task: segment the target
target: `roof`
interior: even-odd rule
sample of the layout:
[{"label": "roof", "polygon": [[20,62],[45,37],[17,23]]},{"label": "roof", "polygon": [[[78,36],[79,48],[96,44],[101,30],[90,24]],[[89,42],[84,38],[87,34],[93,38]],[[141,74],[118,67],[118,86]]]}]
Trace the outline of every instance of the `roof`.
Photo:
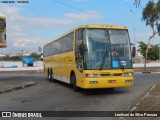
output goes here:
[{"label": "roof", "polygon": [[1,19],[5,19],[6,21],[6,17],[2,16],[0,16]]},{"label": "roof", "polygon": [[73,29],[84,28],[105,28],[118,29],[128,29],[124,26],[111,25],[107,24],[88,24],[84,25],[81,25]]},{"label": "roof", "polygon": [[111,29],[128,29],[124,26],[111,25],[107,24],[84,24],[86,25],[81,25],[74,28],[64,34],[63,34],[55,39],[51,41],[44,45],[45,46],[60,38],[74,31],[75,30],[82,28],[104,28],[108,29],[106,28]]}]

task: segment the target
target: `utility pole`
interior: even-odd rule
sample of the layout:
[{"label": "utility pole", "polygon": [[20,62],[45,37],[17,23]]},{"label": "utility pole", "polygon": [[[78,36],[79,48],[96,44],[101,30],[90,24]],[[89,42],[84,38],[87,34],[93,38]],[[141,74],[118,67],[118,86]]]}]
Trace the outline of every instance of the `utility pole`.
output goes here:
[{"label": "utility pole", "polygon": [[132,21],[133,21],[134,33],[134,41],[136,44],[135,37],[135,15],[131,9],[130,12],[131,12],[133,16]]}]

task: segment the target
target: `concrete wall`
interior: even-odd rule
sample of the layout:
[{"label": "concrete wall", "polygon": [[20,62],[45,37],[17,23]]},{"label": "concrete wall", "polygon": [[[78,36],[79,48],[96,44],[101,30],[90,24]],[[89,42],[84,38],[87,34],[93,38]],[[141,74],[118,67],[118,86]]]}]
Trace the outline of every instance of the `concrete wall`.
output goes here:
[{"label": "concrete wall", "polygon": [[[147,63],[146,66],[149,67],[160,67],[160,63]],[[144,67],[144,63],[139,63],[141,64],[133,64],[133,67]]]},{"label": "concrete wall", "polygon": [[[0,65],[3,65],[5,67],[9,67],[13,66],[22,67],[22,61],[15,61],[17,62],[13,61],[12,62],[10,61],[0,61]],[[37,61],[39,62],[34,62],[34,65],[32,66],[37,67],[42,67],[43,66],[43,62],[41,61]]]},{"label": "concrete wall", "polygon": [[[3,61],[4,62],[0,61],[0,65],[1,67],[3,64],[4,68],[2,68],[0,67],[0,71],[29,71],[36,70],[40,71],[38,70],[42,71],[43,69],[43,62],[41,61],[35,62],[33,66],[34,67],[22,67],[22,62],[20,61],[17,62]],[[13,66],[18,66],[15,68],[10,68]]]},{"label": "concrete wall", "polygon": [[[22,67],[22,62],[21,61],[15,62],[5,61],[1,62],[3,61],[0,61],[0,65],[4,65],[4,67],[16,66],[21,67]],[[160,63],[147,63],[147,67],[160,67]],[[43,62],[41,61],[36,62],[34,63],[34,67],[43,67]],[[139,63],[141,64],[133,64],[133,67],[144,67],[144,63]]]}]

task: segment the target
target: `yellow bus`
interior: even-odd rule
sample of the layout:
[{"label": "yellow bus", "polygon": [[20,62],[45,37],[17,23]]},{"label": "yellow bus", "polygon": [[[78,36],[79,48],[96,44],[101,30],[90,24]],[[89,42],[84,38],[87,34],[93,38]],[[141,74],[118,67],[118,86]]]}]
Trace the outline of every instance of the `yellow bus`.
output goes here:
[{"label": "yellow bus", "polygon": [[1,16],[0,17],[0,48],[2,48],[6,47],[6,18]]},{"label": "yellow bus", "polygon": [[135,48],[131,50],[131,45],[128,33],[128,29],[122,26],[108,25],[104,25],[94,24],[92,25],[82,25],[75,28],[65,34],[54,40],[45,45],[43,49],[44,59],[44,73],[49,77],[47,78],[51,81],[59,80],[72,85],[75,92],[79,88],[87,89],[100,88],[109,88],[124,87],[128,87],[133,85],[133,72],[132,59],[135,55]]}]

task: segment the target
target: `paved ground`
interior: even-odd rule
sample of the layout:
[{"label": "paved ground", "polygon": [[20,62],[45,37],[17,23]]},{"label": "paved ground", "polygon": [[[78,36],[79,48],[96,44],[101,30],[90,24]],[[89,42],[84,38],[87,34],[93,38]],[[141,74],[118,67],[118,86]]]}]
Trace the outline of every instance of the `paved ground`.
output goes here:
[{"label": "paved ground", "polygon": [[29,81],[18,81],[15,80],[11,81],[7,81],[3,82],[5,81],[0,81],[0,94],[13,91],[14,90],[24,89],[24,88],[32,86],[36,84],[37,84],[37,82]]},{"label": "paved ground", "polygon": [[[0,110],[12,111],[18,110],[45,111],[56,111],[54,110],[65,111],[69,110],[78,111],[89,111],[128,111],[135,106],[152,86],[160,82],[159,77],[160,79],[160,74],[135,74],[135,84],[133,87],[127,88],[123,88],[115,89],[114,93],[111,92],[106,89],[94,90],[87,90],[79,92],[74,92],[70,86],[66,84],[60,82],[54,83],[47,81],[43,74],[25,74],[21,73],[19,74],[13,73],[5,74],[4,72],[4,74],[0,76],[0,82],[7,82],[13,84],[15,80],[19,83],[22,82],[27,82],[31,81],[39,83],[34,86],[24,88],[26,89],[16,90],[4,94],[0,94]],[[67,119],[69,120],[75,118],[55,118],[59,120],[63,120]],[[106,118],[93,118],[98,120],[102,119],[106,120]],[[94,119],[92,118],[83,118],[87,120],[90,119]],[[157,108],[158,106],[160,104],[157,104]],[[81,120],[81,118],[77,119]]]}]

